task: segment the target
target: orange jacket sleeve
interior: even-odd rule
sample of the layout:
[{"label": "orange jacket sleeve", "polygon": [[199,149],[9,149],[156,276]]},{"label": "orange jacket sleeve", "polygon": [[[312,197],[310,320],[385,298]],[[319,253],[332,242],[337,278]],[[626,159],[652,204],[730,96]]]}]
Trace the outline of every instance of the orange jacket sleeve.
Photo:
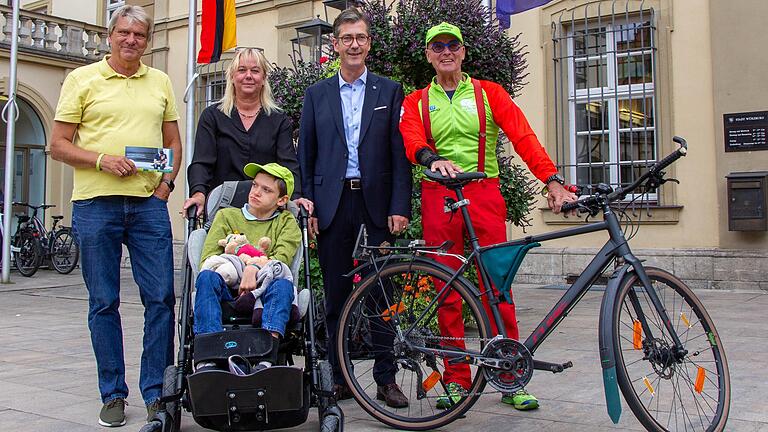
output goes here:
[{"label": "orange jacket sleeve", "polygon": [[419,103],[421,96],[421,90],[416,90],[407,96],[404,100],[402,107],[401,117],[399,126],[403,139],[407,158],[414,164],[418,164],[416,157],[417,152],[424,147],[430,148],[432,147],[428,145],[419,107]]},{"label": "orange jacket sleeve", "polygon": [[505,133],[510,140],[515,151],[527,165],[529,169],[537,178],[543,182],[551,175],[556,173],[557,169],[533,131],[521,109],[516,105],[509,94],[498,84],[488,81],[480,81],[486,95],[494,120]]}]

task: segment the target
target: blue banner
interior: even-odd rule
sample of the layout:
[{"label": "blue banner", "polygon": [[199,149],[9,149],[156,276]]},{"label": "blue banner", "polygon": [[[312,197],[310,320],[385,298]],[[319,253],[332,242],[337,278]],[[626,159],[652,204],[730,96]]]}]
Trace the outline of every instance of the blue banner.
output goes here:
[{"label": "blue banner", "polygon": [[522,12],[544,5],[552,0],[497,0],[496,8],[496,12],[500,27],[505,30],[510,27],[510,16]]}]

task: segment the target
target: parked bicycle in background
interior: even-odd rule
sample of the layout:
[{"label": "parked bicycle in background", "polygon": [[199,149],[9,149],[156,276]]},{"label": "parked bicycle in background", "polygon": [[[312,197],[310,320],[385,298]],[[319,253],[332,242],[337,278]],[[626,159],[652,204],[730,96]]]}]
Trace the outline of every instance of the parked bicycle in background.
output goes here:
[{"label": "parked bicycle in background", "polygon": [[55,205],[45,204],[38,206],[33,206],[27,203],[19,202],[14,202],[14,206],[23,206],[32,209],[32,215],[17,215],[17,227],[12,243],[12,252],[16,267],[21,274],[28,277],[33,276],[46,261],[60,274],[68,274],[76,267],[79,257],[79,249],[74,237],[71,227],[58,225],[64,216],[52,216],[53,224],[50,232],[45,228],[44,224],[37,214],[39,210],[55,207]]}]

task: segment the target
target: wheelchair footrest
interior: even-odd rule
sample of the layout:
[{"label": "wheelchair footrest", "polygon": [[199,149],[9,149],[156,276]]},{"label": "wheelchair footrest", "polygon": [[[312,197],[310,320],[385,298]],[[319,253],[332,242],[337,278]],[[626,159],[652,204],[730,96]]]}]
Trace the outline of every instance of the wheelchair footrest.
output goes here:
[{"label": "wheelchair footrest", "polygon": [[[286,366],[274,366],[249,375],[242,376],[221,370],[206,370],[189,375],[188,382],[191,407],[194,417],[217,416],[224,416],[237,423],[244,414],[254,415],[258,422],[267,422],[267,412],[279,411],[302,410],[304,403],[305,395],[303,371],[299,368]],[[232,416],[237,413],[238,421]]]}]

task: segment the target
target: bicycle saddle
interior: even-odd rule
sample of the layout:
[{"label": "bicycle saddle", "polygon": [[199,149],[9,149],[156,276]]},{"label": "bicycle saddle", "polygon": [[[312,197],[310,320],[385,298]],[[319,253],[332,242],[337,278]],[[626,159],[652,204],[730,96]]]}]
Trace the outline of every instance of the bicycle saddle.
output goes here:
[{"label": "bicycle saddle", "polygon": [[444,176],[438,171],[433,172],[426,168],[423,172],[426,177],[432,180],[442,184],[447,187],[457,187],[462,186],[467,183],[474,180],[483,179],[487,177],[485,173],[481,172],[472,172],[456,173],[456,177],[452,178],[448,176]]}]

